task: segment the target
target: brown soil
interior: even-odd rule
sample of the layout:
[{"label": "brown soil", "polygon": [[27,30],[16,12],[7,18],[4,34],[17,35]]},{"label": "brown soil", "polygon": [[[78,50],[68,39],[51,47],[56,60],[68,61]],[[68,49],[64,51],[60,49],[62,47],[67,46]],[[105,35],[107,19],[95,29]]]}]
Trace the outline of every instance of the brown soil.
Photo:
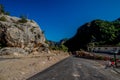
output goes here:
[{"label": "brown soil", "polygon": [[59,51],[52,51],[51,54],[45,53],[35,53],[30,55],[24,56],[0,56],[0,80],[25,80],[30,77],[36,74],[37,73],[42,71],[54,64],[65,58],[69,56],[69,55],[70,54]]}]

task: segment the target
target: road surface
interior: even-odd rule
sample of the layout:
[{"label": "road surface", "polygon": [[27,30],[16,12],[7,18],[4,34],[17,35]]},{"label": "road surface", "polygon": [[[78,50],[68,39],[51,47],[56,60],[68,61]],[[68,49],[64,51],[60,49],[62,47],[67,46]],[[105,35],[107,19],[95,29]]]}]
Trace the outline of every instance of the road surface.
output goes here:
[{"label": "road surface", "polygon": [[95,61],[86,59],[73,57],[70,57],[52,66],[44,71],[37,74],[33,76],[26,80],[120,80],[120,74],[116,73],[114,70],[107,68],[109,69],[105,69],[105,66],[102,65]]}]

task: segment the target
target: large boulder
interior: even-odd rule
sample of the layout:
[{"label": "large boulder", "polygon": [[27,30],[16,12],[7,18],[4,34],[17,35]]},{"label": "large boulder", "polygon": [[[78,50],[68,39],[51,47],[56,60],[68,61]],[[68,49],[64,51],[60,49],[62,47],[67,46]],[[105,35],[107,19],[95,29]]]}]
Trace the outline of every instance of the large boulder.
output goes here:
[{"label": "large boulder", "polygon": [[19,20],[22,20],[20,18],[8,16],[6,15],[0,15],[0,18],[3,17],[5,18],[5,20],[1,20],[0,23],[0,43],[2,47],[17,47],[25,50],[26,52],[31,53],[31,52],[39,49],[40,47],[45,46],[44,48],[47,48],[48,47],[46,43],[45,45],[45,39],[44,35],[42,31],[35,21],[31,20],[28,20],[27,18],[27,22],[23,23],[19,22]]}]

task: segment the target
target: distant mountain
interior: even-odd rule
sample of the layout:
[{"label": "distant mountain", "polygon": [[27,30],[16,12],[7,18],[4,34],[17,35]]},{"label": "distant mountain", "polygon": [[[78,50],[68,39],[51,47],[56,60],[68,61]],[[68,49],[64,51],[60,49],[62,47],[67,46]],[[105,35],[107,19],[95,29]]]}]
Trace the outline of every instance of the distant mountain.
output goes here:
[{"label": "distant mountain", "polygon": [[120,18],[116,19],[118,20],[113,21],[109,22],[111,21],[98,20],[100,19],[94,20],[83,25],[79,27],[76,34],[74,35],[76,36],[74,36],[65,42],[64,45],[68,47],[69,51],[74,51],[82,49],[86,49],[85,50],[88,48],[86,47],[90,45],[89,44],[93,43],[95,46],[106,45],[120,45]]},{"label": "distant mountain", "polygon": [[68,52],[68,48],[63,44],[69,39],[66,38],[59,41],[60,42],[50,41],[52,40],[47,40],[46,42],[49,46],[50,49],[55,50],[61,50],[66,52],[67,50]]}]

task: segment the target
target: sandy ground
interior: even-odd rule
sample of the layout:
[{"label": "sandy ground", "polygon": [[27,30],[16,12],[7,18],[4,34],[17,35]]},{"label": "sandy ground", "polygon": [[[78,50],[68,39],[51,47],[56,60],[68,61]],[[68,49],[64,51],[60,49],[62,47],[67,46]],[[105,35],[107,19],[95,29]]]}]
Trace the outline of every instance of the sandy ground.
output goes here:
[{"label": "sandy ground", "polygon": [[25,56],[0,56],[0,80],[25,80],[30,77],[42,71],[56,63],[59,62],[59,61],[64,59],[70,55],[67,53],[56,51],[52,51],[52,53],[51,54],[43,53],[39,53],[39,54],[37,53]]}]

